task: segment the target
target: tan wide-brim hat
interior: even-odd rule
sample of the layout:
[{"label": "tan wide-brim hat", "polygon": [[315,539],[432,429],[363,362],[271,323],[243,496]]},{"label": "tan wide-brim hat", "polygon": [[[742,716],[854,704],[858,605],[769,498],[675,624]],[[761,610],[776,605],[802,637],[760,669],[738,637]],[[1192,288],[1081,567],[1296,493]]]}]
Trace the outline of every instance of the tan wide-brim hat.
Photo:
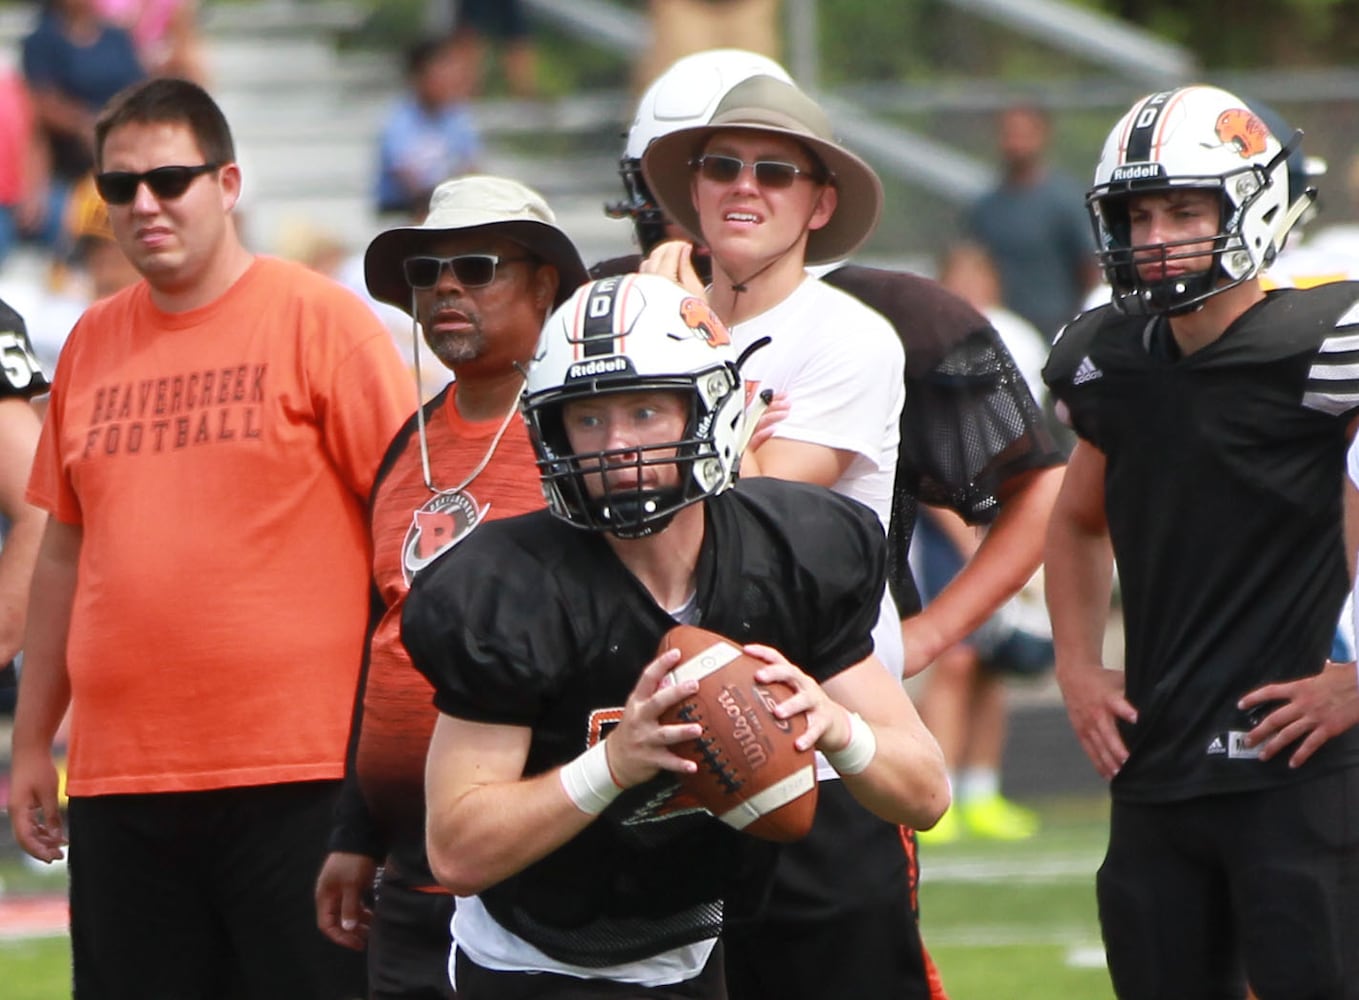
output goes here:
[{"label": "tan wide-brim hat", "polygon": [[394,228],[381,233],[370,242],[364,257],[365,282],[373,298],[411,312],[411,290],[404,276],[402,262],[408,257],[432,253],[431,244],[438,238],[451,233],[482,229],[520,244],[541,260],[556,267],[560,279],[553,307],[562,304],[588,277],[588,271],[575,245],[556,223],[555,215],[540,194],[515,180],[487,175],[471,175],[443,182],[431,194],[429,213],[421,225]]},{"label": "tan wide-brim hat", "polygon": [[829,119],[821,107],[793,84],[761,74],[734,86],[717,106],[708,124],[678,130],[653,140],[642,156],[642,171],[650,190],[666,215],[695,239],[703,241],[699,218],[692,199],[691,184],[695,174],[691,162],[700,155],[710,136],[719,130],[742,129],[786,135],[804,144],[828,170],[838,198],[836,209],[826,225],[809,233],[805,258],[808,265],[842,259],[860,247],[874,231],[882,211],[883,189],[879,177],[866,162],[834,141]]}]

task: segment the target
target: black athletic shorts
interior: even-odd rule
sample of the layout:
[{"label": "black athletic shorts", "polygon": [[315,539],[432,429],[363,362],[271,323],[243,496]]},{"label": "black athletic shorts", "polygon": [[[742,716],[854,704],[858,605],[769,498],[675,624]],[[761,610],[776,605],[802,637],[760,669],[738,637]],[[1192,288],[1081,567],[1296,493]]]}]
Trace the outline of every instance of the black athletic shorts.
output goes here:
[{"label": "black athletic shorts", "polygon": [[1121,1000],[1180,997],[1242,998],[1248,981],[1259,1000],[1359,1000],[1359,769],[1353,768],[1269,790],[1204,797],[1169,804],[1113,804],[1108,852],[1097,877],[1099,912],[1112,981]]},{"label": "black athletic shorts", "polygon": [[782,849],[768,902],[757,920],[728,924],[723,936],[727,955],[727,982],[731,1000],[825,1000],[830,997],[863,1000],[930,1000],[942,995],[918,933],[915,892],[917,881],[913,833],[878,818],[857,802],[838,779],[819,783],[816,818],[809,836]]},{"label": "black athletic shorts", "polygon": [[520,973],[489,970],[474,964],[462,951],[456,954],[456,974],[459,1000],[728,1000],[723,980],[723,948],[720,942],[714,949],[704,969],[694,978],[674,985],[650,988],[607,980],[585,979],[549,973]]},{"label": "black athletic shorts", "polygon": [[378,884],[368,946],[368,971],[372,1000],[451,1000],[454,996],[449,974],[451,944],[450,923],[455,907],[455,898],[449,894],[424,891],[411,886],[399,877],[392,877],[390,865]]},{"label": "black athletic shorts", "polygon": [[69,803],[69,863],[74,995],[82,1000],[203,1000],[244,997],[254,1000],[346,1000],[367,995],[363,954],[332,944],[317,928],[313,889],[325,851],[338,782],[306,782],[196,792],[72,797]]}]

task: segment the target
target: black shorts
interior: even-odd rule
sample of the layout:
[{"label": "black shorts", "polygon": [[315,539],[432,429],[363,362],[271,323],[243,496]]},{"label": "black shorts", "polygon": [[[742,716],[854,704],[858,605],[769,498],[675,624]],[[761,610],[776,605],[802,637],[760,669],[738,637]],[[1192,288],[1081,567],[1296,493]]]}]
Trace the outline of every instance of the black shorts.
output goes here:
[{"label": "black shorts", "polygon": [[585,979],[549,973],[523,973],[488,970],[475,964],[460,950],[456,956],[457,993],[459,1000],[644,1000],[728,1000],[723,981],[723,945],[718,943],[703,970],[692,979],[668,986],[650,988],[607,980]]},{"label": "black shorts", "polygon": [[72,797],[69,804],[71,930],[75,996],[103,1000],[202,1000],[245,996],[255,1000],[346,1000],[366,995],[363,954],[330,943],[317,929],[313,888],[325,852],[337,782],[305,782],[199,792]]},{"label": "black shorts", "polygon": [[820,783],[816,819],[808,836],[782,850],[774,884],[763,912],[753,921],[729,924],[724,934],[728,988],[732,1000],[822,1000],[841,997],[857,1000],[929,1000],[943,996],[918,931],[916,889],[918,879],[913,832],[879,819],[857,802],[838,779]]},{"label": "black shorts", "polygon": [[455,898],[447,893],[423,891],[390,874],[390,866],[378,884],[368,946],[368,971],[372,1000],[453,1000],[454,994],[449,975],[451,944],[450,923],[455,907]]},{"label": "black shorts", "polygon": [[1294,998],[1359,999],[1359,769],[1350,769],[1263,791],[1204,797],[1170,804],[1113,804],[1109,848],[1096,880],[1099,912],[1111,976],[1118,996],[1127,1000],[1168,997],[1241,998],[1247,981],[1259,999]]}]

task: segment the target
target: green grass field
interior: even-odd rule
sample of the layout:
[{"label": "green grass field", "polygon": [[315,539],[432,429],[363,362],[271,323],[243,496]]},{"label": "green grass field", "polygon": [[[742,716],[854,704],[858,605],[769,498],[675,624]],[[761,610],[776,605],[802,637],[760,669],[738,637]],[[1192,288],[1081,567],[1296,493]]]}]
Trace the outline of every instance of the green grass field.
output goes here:
[{"label": "green grass field", "polygon": [[1094,874],[1102,858],[1107,832],[1107,801],[1102,798],[1037,803],[1044,829],[1032,840],[1011,844],[963,840],[951,845],[922,846],[921,920],[924,939],[939,968],[951,1000],[1112,1000],[1113,994],[1105,968],[1094,899]]},{"label": "green grass field", "polygon": [[[962,840],[955,844],[922,847],[922,932],[953,1000],[1113,1000],[1099,939],[1092,880],[1101,857],[1107,831],[1107,804],[1101,798],[1036,803],[1045,824],[1036,839],[1016,844]],[[7,1000],[54,1000],[70,996],[68,943],[64,937],[30,941],[0,941],[0,991]],[[8,892],[63,891],[62,876],[37,874],[7,854],[0,864],[0,877]]]},{"label": "green grass field", "polygon": [[[52,1000],[71,996],[69,946],[66,935],[57,937],[13,940],[0,936],[0,993],[7,1000]],[[17,847],[8,842],[0,859],[0,903],[5,895],[15,895],[64,893],[66,888],[65,872],[60,869],[36,869],[20,862]]]}]

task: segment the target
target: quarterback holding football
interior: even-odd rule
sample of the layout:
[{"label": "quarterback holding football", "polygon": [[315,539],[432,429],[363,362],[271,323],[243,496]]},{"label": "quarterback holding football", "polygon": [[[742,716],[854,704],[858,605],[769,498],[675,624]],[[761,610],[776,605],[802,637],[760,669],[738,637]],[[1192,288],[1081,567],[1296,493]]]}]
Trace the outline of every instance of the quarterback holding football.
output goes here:
[{"label": "quarterback holding football", "polygon": [[527,377],[522,402],[549,509],[488,524],[417,577],[406,606],[402,633],[416,666],[432,681],[440,714],[430,747],[426,779],[428,852],[434,873],[459,895],[451,968],[460,997],[620,996],[689,998],[725,997],[719,936],[725,920],[754,918],[780,847],[719,820],[681,781],[700,766],[682,752],[705,734],[702,723],[661,718],[700,689],[699,678],[667,679],[683,659],[680,647],[655,652],[676,624],[701,626],[763,662],[753,676],[763,686],[787,685],[776,717],[805,724],[796,749],[823,751],[861,803],[893,822],[928,828],[950,801],[942,755],[900,685],[875,659],[871,635],[885,581],[886,541],[871,510],[820,487],[759,478],[736,484],[745,420],[744,384],[726,329],[677,284],[655,275],[624,275],[584,285],[549,318]]}]

